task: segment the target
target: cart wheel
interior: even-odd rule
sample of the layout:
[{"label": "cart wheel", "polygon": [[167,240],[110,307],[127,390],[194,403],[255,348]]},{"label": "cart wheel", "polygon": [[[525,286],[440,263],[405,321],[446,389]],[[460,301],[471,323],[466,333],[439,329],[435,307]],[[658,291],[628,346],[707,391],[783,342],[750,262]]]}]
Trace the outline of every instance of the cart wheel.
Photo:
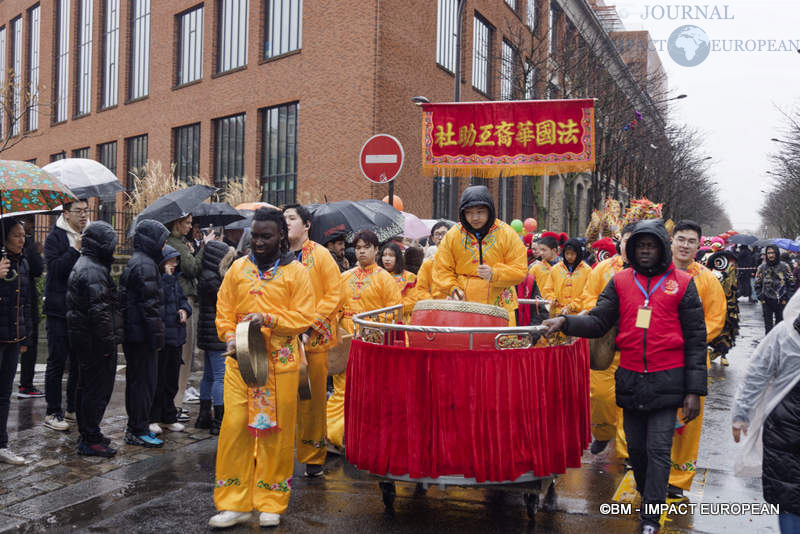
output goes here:
[{"label": "cart wheel", "polygon": [[535,519],[536,514],[538,509],[539,495],[536,493],[524,493],[523,496],[526,507],[527,512],[529,519]]},{"label": "cart wheel", "polygon": [[382,481],[378,483],[381,490],[384,504],[387,509],[392,509],[394,501],[396,496],[396,492],[395,483],[392,481]]},{"label": "cart wheel", "polygon": [[550,484],[543,499],[542,506],[545,511],[550,512],[554,511],[555,509],[556,494],[555,491],[555,479]]}]

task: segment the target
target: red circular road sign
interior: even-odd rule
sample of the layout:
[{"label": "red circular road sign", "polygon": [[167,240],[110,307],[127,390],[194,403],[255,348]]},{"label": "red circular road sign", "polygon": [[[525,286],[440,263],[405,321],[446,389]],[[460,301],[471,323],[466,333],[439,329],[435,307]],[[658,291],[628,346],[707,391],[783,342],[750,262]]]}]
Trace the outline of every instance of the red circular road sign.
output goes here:
[{"label": "red circular road sign", "polygon": [[393,136],[386,134],[376,134],[368,139],[361,149],[359,161],[361,170],[365,177],[369,180],[376,183],[387,183],[393,180],[402,169],[404,157],[404,151],[400,142]]}]

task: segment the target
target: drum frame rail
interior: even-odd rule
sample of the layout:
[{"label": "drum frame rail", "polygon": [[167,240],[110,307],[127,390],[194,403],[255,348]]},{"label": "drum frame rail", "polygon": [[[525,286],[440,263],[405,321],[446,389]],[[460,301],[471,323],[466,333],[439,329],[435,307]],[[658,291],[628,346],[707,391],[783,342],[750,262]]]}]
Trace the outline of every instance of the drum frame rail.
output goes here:
[{"label": "drum frame rail", "polygon": [[[543,335],[548,328],[540,325],[528,326],[502,327],[450,327],[398,324],[397,322],[402,315],[403,304],[358,313],[353,315],[353,321],[356,326],[356,338],[367,342],[371,342],[364,339],[364,333],[371,332],[380,332],[381,342],[376,344],[386,345],[386,331],[415,332],[429,334],[469,334],[469,350],[474,350],[474,334],[496,334],[494,342],[496,350],[525,349],[533,346],[537,337]],[[519,347],[505,347],[500,343],[503,338],[514,337],[527,337],[528,345]],[[518,299],[519,304],[550,304],[551,301],[544,299]],[[387,320],[390,315],[394,322],[376,322],[368,319],[381,316],[382,314]]]},{"label": "drum frame rail", "polygon": [[[355,338],[373,344],[386,345],[386,331],[434,334],[469,334],[469,350],[474,350],[474,334],[495,334],[495,349],[500,350],[521,349],[532,348],[536,339],[547,331],[547,327],[539,325],[531,326],[499,327],[450,327],[397,324],[402,315],[403,305],[395,305],[352,315],[356,327]],[[514,480],[498,482],[494,481],[479,482],[475,479],[457,475],[448,475],[435,478],[413,478],[407,475],[393,475],[388,473],[384,475],[371,475],[378,479],[383,501],[387,509],[392,509],[396,495],[395,481],[415,483],[425,491],[431,486],[439,486],[443,491],[447,486],[466,487],[482,487],[501,488],[523,492],[523,499],[529,519],[533,522],[541,501],[544,510],[554,509],[556,474],[539,477],[527,472]],[[501,344],[501,339],[512,336],[527,337],[528,345],[519,347],[506,347]],[[551,301],[544,299],[519,299],[518,303],[524,305],[551,305]],[[363,335],[369,332],[380,332],[380,343],[366,340]],[[391,322],[378,322],[369,319],[380,319],[380,315],[387,320],[391,317]]]}]

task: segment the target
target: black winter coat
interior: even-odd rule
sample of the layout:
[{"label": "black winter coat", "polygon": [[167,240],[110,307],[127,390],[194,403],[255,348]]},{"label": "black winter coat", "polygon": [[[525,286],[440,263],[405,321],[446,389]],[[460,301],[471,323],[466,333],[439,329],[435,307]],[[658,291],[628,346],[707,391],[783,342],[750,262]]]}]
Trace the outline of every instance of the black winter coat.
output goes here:
[{"label": "black winter coat", "polygon": [[117,242],[116,232],[107,222],[94,222],[89,224],[83,234],[81,256],[76,263],[69,277],[66,298],[67,313],[66,317],[69,342],[73,353],[100,356],[109,356],[116,353],[118,344],[122,342],[123,331],[117,286],[110,274],[110,269],[114,259],[113,255]]},{"label": "black winter coat", "polygon": [[148,344],[152,350],[160,350],[164,345],[165,332],[163,319],[164,313],[164,295],[158,265],[160,261],[163,247],[170,232],[158,221],[143,220],[136,227],[134,238],[134,253],[124,269],[120,282],[120,299],[122,310],[124,330],[124,343]]},{"label": "black winter coat", "polygon": [[[46,315],[61,318],[66,318],[66,295],[68,279],[72,269],[80,256],[80,252],[74,248],[70,246],[67,231],[54,226],[45,241],[44,247],[45,261],[47,268],[44,291],[44,305],[43,310]],[[66,334],[66,332],[58,332],[57,334]]]},{"label": "black winter coat", "polygon": [[32,319],[30,306],[28,264],[23,255],[14,255],[8,251],[7,256],[11,263],[10,269],[17,272],[18,276],[11,280],[0,279],[0,343],[9,343],[22,342],[30,348],[32,342],[30,335],[33,331]]},{"label": "black winter coat", "polygon": [[226,343],[219,339],[215,322],[217,294],[223,278],[223,272],[229,267],[235,253],[234,249],[219,241],[211,241],[204,246],[204,255],[202,261],[202,269],[198,281],[198,289],[199,307],[197,343],[199,348],[208,351],[226,351]]},{"label": "black winter coat", "polygon": [[[44,261],[42,255],[36,250],[37,244],[32,236],[26,236],[26,241],[23,250],[23,254],[28,262],[29,294],[32,322],[35,328],[39,323],[39,295],[36,283],[36,279],[42,276],[44,269]],[[38,334],[36,331],[32,333]]]},{"label": "black winter coat", "polygon": [[793,388],[773,410],[765,421],[762,437],[763,441],[763,467],[762,482],[764,498],[767,502],[780,505],[780,511],[800,515],[800,381]]},{"label": "black winter coat", "polygon": [[[626,409],[645,411],[681,406],[687,394],[707,395],[706,338],[705,320],[702,305],[693,279],[689,284],[679,305],[678,311],[684,344],[684,366],[661,371],[640,373],[620,367],[616,372],[616,401],[619,406]],[[633,268],[639,273],[649,277],[662,275],[672,263],[668,234],[660,222],[648,221],[638,225],[627,242],[628,257]],[[585,316],[566,316],[565,332],[569,335],[593,338],[602,336],[619,321],[619,297],[612,277],[599,297],[596,307]],[[660,264],[646,270],[637,264],[633,251],[637,240],[646,234],[656,236],[662,252]],[[658,328],[657,324],[650,328]]]},{"label": "black winter coat", "polygon": [[163,318],[165,329],[165,346],[174,347],[180,347],[186,343],[186,323],[179,322],[179,310],[183,309],[187,313],[187,317],[191,316],[192,312],[192,308],[182,290],[179,280],[177,270],[175,275],[162,274],[162,284],[164,296],[164,307],[165,313]]}]

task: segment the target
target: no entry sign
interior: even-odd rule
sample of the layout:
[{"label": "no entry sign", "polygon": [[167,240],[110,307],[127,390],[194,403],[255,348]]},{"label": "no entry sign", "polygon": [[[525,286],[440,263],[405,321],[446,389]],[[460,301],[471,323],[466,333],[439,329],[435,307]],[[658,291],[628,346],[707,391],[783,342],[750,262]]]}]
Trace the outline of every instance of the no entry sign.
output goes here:
[{"label": "no entry sign", "polygon": [[393,136],[386,134],[376,134],[368,139],[361,149],[360,156],[360,167],[362,172],[367,179],[376,183],[384,183],[391,182],[399,173],[402,167],[404,158],[404,151],[400,142]]}]

